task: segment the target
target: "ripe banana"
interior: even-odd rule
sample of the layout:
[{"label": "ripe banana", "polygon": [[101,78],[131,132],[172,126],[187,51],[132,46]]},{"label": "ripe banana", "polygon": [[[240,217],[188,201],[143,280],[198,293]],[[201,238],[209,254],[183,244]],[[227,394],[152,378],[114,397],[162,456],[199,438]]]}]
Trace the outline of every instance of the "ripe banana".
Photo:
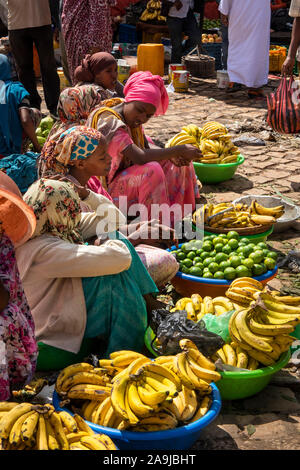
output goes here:
[{"label": "ripe banana", "polygon": [[168,391],[158,391],[150,392],[145,388],[141,385],[142,386],[138,386],[138,393],[140,397],[142,402],[146,404],[146,405],[153,406],[160,404],[164,401],[165,401],[168,395]]},{"label": "ripe banana", "polygon": [[187,387],[183,386],[182,390],[180,393],[182,397],[182,401],[184,406],[183,410],[181,414],[181,421],[186,422],[184,421],[189,421],[194,416],[196,412],[198,407],[197,396],[194,390],[188,389]]},{"label": "ripe banana", "polygon": [[9,411],[7,413],[5,416],[3,416],[0,422],[0,438],[5,439],[9,438],[9,435],[12,427],[14,423],[19,417],[28,412],[34,410],[33,406],[29,403],[21,403],[16,406]]},{"label": "ripe banana", "polygon": [[38,450],[49,450],[48,447],[48,439],[47,435],[46,424],[44,416],[41,414],[39,414],[38,419],[38,424],[36,438],[36,446]]},{"label": "ripe banana", "polygon": [[191,423],[196,421],[205,415],[208,411],[211,405],[212,401],[210,397],[209,396],[205,396],[202,400],[199,407],[193,418],[188,422]]},{"label": "ripe banana", "polygon": [[226,364],[233,366],[236,366],[237,364],[237,358],[236,353],[232,346],[229,344],[224,344],[223,346],[223,350],[226,360]]},{"label": "ripe banana", "polygon": [[125,403],[125,398],[126,390],[129,380],[129,376],[127,372],[121,376],[115,381],[111,390],[111,403],[113,408],[117,415],[121,416],[126,422],[128,418]]},{"label": "ripe banana", "polygon": [[249,328],[247,323],[247,319],[249,310],[245,309],[238,312],[235,318],[235,324],[239,334],[243,341],[250,346],[258,350],[266,353],[272,351],[272,347],[267,341],[269,340],[265,336],[253,334]]},{"label": "ripe banana", "polygon": [[98,401],[103,401],[106,397],[110,395],[111,391],[111,387],[97,385],[89,384],[79,384],[72,387],[68,392],[67,396],[71,399],[86,399]]},{"label": "ripe banana", "polygon": [[206,369],[214,371],[216,370],[215,364],[203,355],[192,341],[188,339],[183,339],[179,341],[179,344],[182,350],[188,352],[188,356],[193,360],[200,366]]},{"label": "ripe banana", "polygon": [[128,402],[130,407],[133,411],[135,415],[141,418],[146,417],[153,413],[153,409],[152,406],[147,405],[144,403],[142,401],[139,394],[138,389],[136,382],[133,381],[129,383],[128,388]]},{"label": "ripe banana", "polygon": [[111,352],[110,357],[112,361],[112,366],[117,367],[125,367],[132,363],[132,361],[141,357],[146,357],[141,354],[133,351],[118,351],[113,353],[112,354]]},{"label": "ripe banana", "polygon": [[71,376],[72,376],[79,372],[85,372],[92,371],[94,367],[90,364],[86,363],[78,363],[69,366],[63,369],[58,376],[56,381],[55,388],[56,392],[60,395],[62,395],[62,386],[64,381]]},{"label": "ripe banana", "polygon": [[[63,426],[61,419],[58,413],[53,412],[50,416],[50,422],[54,430],[56,438],[62,450],[67,450],[69,449],[69,445]],[[74,414],[74,418],[76,421],[78,426],[78,423]]]}]

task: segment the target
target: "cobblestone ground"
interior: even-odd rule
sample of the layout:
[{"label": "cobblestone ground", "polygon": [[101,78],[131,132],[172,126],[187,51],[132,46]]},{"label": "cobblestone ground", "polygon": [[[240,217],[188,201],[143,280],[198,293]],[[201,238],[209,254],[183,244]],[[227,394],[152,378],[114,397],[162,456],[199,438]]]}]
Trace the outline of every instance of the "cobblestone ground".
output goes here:
[{"label": "cobblestone ground", "polygon": [[[175,93],[170,102],[169,110],[164,117],[153,118],[144,128],[157,144],[163,146],[170,137],[179,132],[182,126],[191,123],[201,126],[205,121],[216,120],[226,125],[233,136],[237,138],[248,136],[261,139],[260,145],[238,145],[245,158],[245,163],[239,167],[234,177],[229,181],[215,185],[203,185],[202,194],[209,202],[231,201],[242,195],[253,194],[283,196],[300,205],[300,137],[292,136],[282,136],[272,131],[265,122],[267,107],[266,100],[258,101],[249,101],[244,91],[231,95],[226,95],[224,91],[217,88],[215,79],[192,79],[189,92],[183,94]],[[203,431],[192,450],[208,449],[213,450],[257,449],[261,450],[282,449],[300,449],[300,369],[291,361],[286,368],[276,375],[267,387],[257,395],[247,399],[224,402],[219,417]],[[272,234],[268,239],[268,244],[283,257],[291,250],[300,250],[300,222],[291,229],[283,233]],[[300,281],[298,276],[285,269],[280,269],[277,277],[270,284],[279,290],[300,295]],[[268,94],[278,86],[278,79],[273,78],[265,90]]]}]

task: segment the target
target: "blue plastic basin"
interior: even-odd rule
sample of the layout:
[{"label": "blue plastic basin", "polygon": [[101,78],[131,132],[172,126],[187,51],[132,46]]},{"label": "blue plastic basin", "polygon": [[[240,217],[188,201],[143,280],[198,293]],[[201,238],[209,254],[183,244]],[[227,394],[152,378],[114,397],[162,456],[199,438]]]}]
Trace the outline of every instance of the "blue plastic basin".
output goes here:
[{"label": "blue plastic basin", "polygon": [[[214,420],[219,414],[222,405],[220,393],[216,385],[212,381],[211,385],[212,389],[212,403],[208,412],[200,419],[190,424],[169,430],[150,432],[144,432],[122,431],[112,428],[100,426],[88,421],[85,422],[97,433],[104,433],[110,437],[120,450],[185,450],[190,448],[198,438],[202,430]],[[60,399],[55,390],[53,396],[53,405],[57,411],[65,410],[72,415],[74,414],[67,408],[60,408],[59,403]]]}]

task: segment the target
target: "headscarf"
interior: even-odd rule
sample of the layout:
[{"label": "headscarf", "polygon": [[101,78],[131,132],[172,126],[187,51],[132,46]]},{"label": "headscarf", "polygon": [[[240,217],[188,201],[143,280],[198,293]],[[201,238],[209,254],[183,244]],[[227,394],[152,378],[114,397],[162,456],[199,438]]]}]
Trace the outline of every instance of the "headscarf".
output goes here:
[{"label": "headscarf", "polygon": [[51,140],[44,145],[39,161],[39,175],[42,177],[48,177],[55,174],[64,174],[68,173],[68,166],[73,162],[80,159],[85,159],[89,157],[98,146],[103,135],[97,130],[83,126],[73,126],[60,135],[57,141]]},{"label": "headscarf", "polygon": [[1,134],[0,139],[0,154],[5,155],[9,155],[15,153],[21,153],[22,139],[23,130],[20,122],[19,111],[19,106],[25,97],[29,96],[29,94],[20,82],[13,82],[11,79],[11,69],[9,61],[6,55],[0,53],[0,130]]},{"label": "headscarf", "polygon": [[81,60],[81,65],[76,68],[74,74],[75,80],[78,84],[78,82],[94,82],[95,75],[96,75],[103,70],[112,65],[117,63],[114,57],[110,53],[106,52],[98,52],[92,55],[88,54]]},{"label": "headscarf", "polygon": [[124,88],[125,102],[138,101],[151,104],[156,108],[155,116],[156,116],[165,114],[168,108],[169,100],[167,92],[162,78],[158,75],[154,75],[148,71],[136,72],[129,77]]},{"label": "headscarf", "polygon": [[36,228],[31,238],[35,238],[39,236],[47,233],[60,238],[71,243],[80,244],[84,243],[80,227],[81,217],[80,198],[74,189],[72,184],[55,180],[51,180],[42,178],[36,181],[27,191],[23,197],[24,201],[32,208],[35,214],[37,223]]}]

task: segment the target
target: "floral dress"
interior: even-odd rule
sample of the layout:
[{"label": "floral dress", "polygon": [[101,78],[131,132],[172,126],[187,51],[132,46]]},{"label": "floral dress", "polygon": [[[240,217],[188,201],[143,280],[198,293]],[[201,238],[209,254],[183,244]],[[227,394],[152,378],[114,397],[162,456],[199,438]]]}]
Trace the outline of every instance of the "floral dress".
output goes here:
[{"label": "floral dress", "polygon": [[5,309],[0,313],[0,355],[1,359],[0,366],[0,401],[8,400],[11,395],[11,390],[20,388],[30,381],[35,371],[37,356],[37,347],[34,330],[34,323],[26,297],[22,286],[15,256],[14,248],[9,238],[4,233],[0,235],[0,279],[5,289],[9,292],[10,296],[9,302]]}]

